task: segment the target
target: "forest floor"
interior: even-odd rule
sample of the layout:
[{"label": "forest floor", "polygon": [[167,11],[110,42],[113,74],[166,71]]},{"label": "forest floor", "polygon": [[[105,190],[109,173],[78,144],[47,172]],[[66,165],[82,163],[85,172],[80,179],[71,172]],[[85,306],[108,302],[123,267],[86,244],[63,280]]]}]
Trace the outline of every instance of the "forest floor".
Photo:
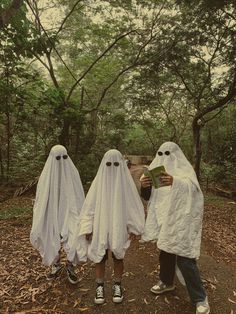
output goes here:
[{"label": "forest floor", "polygon": [[[190,303],[185,287],[181,286],[176,279],[176,290],[163,296],[154,296],[149,289],[156,283],[158,276],[158,252],[154,243],[141,244],[137,239],[131,245],[125,258],[125,271],[123,280],[124,294],[124,300],[122,304],[113,304],[111,291],[112,285],[112,260],[109,256],[105,283],[106,303],[100,307],[93,304],[95,290],[94,273],[94,264],[89,262],[78,267],[76,271],[80,279],[79,284],[73,285],[68,282],[65,271],[54,281],[47,281],[46,276],[48,268],[42,266],[40,256],[32,247],[29,241],[29,236],[32,220],[32,201],[30,197],[18,197],[0,203],[0,313],[83,313],[147,313],[178,314],[195,314],[195,307]],[[236,203],[224,198],[214,196],[210,194],[205,196],[205,209],[203,229],[202,254],[198,263],[202,277],[209,299],[212,314],[236,314],[236,247],[235,243],[236,235]]]}]

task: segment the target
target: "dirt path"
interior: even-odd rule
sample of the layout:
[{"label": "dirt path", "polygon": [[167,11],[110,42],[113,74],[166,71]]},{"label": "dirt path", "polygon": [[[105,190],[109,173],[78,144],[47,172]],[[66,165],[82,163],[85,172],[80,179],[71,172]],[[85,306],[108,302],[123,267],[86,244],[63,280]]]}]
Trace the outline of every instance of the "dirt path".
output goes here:
[{"label": "dirt path", "polygon": [[[106,293],[107,303],[101,307],[93,305],[94,289],[94,265],[89,263],[80,268],[79,274],[81,279],[80,283],[74,286],[67,282],[66,274],[62,273],[61,277],[49,283],[46,279],[46,269],[42,267],[39,256],[32,248],[29,242],[30,218],[1,222],[1,256],[0,260],[1,276],[0,288],[2,313],[78,313],[82,312],[95,313],[140,313],[189,314],[194,313],[194,308],[190,303],[186,291],[178,282],[176,291],[165,296],[155,297],[149,290],[157,279],[158,255],[155,244],[141,244],[137,241],[133,242],[127,254],[125,262],[125,272],[123,282],[125,290],[125,298],[123,303],[119,305],[114,305],[111,300],[112,272],[111,258],[107,266],[106,283]],[[213,314],[231,314],[236,313],[236,296],[232,294],[236,289],[236,270],[222,262],[218,262],[203,250],[199,264],[211,305]]]},{"label": "dirt path", "polygon": [[[114,305],[111,300],[112,272],[112,263],[110,258],[107,266],[106,283],[106,295],[107,303],[101,307],[93,305],[94,291],[94,265],[90,262],[77,269],[81,282],[75,286],[68,283],[65,272],[56,280],[49,283],[46,279],[47,269],[41,265],[41,260],[38,254],[31,246],[29,242],[29,234],[31,226],[31,213],[27,212],[22,217],[5,220],[0,220],[0,235],[1,239],[0,254],[0,313],[80,313],[84,312],[93,313],[143,313],[186,314],[195,313],[194,307],[190,304],[185,288],[178,283],[176,291],[165,296],[156,297],[150,293],[150,287],[156,282],[158,271],[158,253],[154,243],[142,244],[135,240],[127,253],[125,261],[125,272],[123,282],[125,290],[125,298],[123,303],[119,305]],[[235,205],[224,207],[224,211],[213,204],[214,199],[210,199],[211,203],[206,205],[204,229],[204,241],[202,253],[199,264],[209,298],[213,314],[236,314],[236,270],[234,261],[235,253],[231,247],[231,237],[235,239],[234,231],[236,212]],[[31,206],[30,200],[15,199],[5,205],[9,211],[13,207],[26,205]],[[228,203],[223,198],[222,204]],[[226,233],[222,232],[222,225]],[[214,208],[214,217],[212,214]],[[221,244],[219,239],[223,240]]]}]

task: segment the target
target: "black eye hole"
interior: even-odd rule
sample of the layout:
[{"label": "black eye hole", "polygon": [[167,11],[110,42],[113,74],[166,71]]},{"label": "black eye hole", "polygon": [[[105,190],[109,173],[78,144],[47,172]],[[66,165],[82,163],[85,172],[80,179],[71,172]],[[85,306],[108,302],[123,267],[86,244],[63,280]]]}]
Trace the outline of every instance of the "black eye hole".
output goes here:
[{"label": "black eye hole", "polygon": [[68,155],[63,155],[63,159],[67,159],[68,157]]},{"label": "black eye hole", "polygon": [[56,160],[60,160],[61,158],[61,156],[56,156]]},{"label": "black eye hole", "polygon": [[170,151],[165,151],[165,155],[170,155]]},{"label": "black eye hole", "polygon": [[118,167],[119,166],[119,162],[114,162],[114,166]]},{"label": "black eye hole", "polygon": [[160,151],[158,151],[158,155],[161,156],[164,154]]},{"label": "black eye hole", "polygon": [[106,166],[111,166],[112,163],[110,162],[106,162]]}]

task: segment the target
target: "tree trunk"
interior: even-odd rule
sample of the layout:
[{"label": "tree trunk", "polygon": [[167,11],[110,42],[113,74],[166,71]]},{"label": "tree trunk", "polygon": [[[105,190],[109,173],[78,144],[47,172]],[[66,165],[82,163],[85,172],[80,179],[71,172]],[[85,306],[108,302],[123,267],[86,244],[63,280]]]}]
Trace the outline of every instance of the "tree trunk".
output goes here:
[{"label": "tree trunk", "polygon": [[198,118],[194,118],[192,125],[193,136],[194,146],[194,167],[198,180],[200,179],[200,168],[202,152],[201,143],[201,126],[198,121]]},{"label": "tree trunk", "polygon": [[6,124],[7,144],[7,180],[8,182],[10,171],[10,150],[11,138],[11,134],[10,119],[10,115],[8,111],[6,114],[7,121]]},{"label": "tree trunk", "polygon": [[2,151],[0,147],[0,163],[1,175],[1,179],[4,179],[4,169],[3,160]]},{"label": "tree trunk", "polygon": [[7,88],[7,92],[5,98],[5,104],[6,110],[5,108],[6,122],[6,128],[7,144],[7,148],[6,146],[7,151],[6,156],[7,154],[6,171],[6,177],[7,181],[9,180],[10,170],[10,154],[11,136],[11,126],[10,107],[10,103],[9,101],[10,97],[9,93],[10,89],[9,76],[9,70],[7,64],[5,64],[5,75]]},{"label": "tree trunk", "polygon": [[75,138],[74,153],[74,157],[76,161],[78,160],[79,156],[79,152],[81,152],[82,148],[81,141],[81,137],[83,130],[82,123],[79,119],[77,122],[75,133]]},{"label": "tree trunk", "polygon": [[10,117],[8,112],[7,117],[7,177],[9,176],[10,168],[10,143],[11,139],[9,138],[11,138],[10,129]]},{"label": "tree trunk", "polygon": [[63,126],[61,132],[59,136],[59,143],[64,146],[68,149],[69,149],[69,145],[70,141],[69,142],[70,137],[69,130],[70,132],[70,127],[71,121],[70,123],[70,118],[64,118],[63,121]]}]

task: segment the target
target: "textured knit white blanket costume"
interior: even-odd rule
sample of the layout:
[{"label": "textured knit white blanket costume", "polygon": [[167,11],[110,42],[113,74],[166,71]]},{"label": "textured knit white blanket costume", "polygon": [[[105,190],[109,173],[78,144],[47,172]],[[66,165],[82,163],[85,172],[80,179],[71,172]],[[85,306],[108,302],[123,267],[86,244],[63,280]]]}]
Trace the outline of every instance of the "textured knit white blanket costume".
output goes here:
[{"label": "textured knit white blanket costume", "polygon": [[151,169],[164,164],[167,173],[173,177],[173,182],[172,186],[161,187],[157,189],[152,189],[151,195],[148,208],[148,213],[145,227],[145,231],[142,237],[143,241],[157,240],[157,247],[161,250],[184,257],[193,258],[198,258],[200,254],[201,234],[202,228],[203,206],[203,195],[193,168],[186,158],[179,146],[172,142],[165,142],[159,149],[156,156],[148,168]]},{"label": "textured knit white blanket costume", "polygon": [[84,201],[84,192],[78,171],[68,155],[65,147],[60,145],[56,145],[51,150],[38,182],[36,194],[36,198],[33,210],[33,223],[30,236],[30,240],[32,244],[40,253],[43,264],[48,266],[54,263],[58,258],[60,249],[62,244],[67,255],[71,252],[72,246],[72,241],[76,228],[80,211]]},{"label": "textured knit white blanket costume", "polygon": [[[99,263],[105,254],[106,249],[110,249],[114,254],[117,259],[123,259],[126,251],[130,244],[129,233],[139,235],[143,233],[145,220],[144,213],[144,209],[134,182],[123,157],[119,151],[113,149],[106,152],[102,160],[96,176],[87,194],[80,216],[78,230],[78,234],[75,240],[75,247],[77,247],[78,256],[83,257],[84,262],[87,257],[95,263]],[[92,233],[92,239],[90,243],[85,240],[85,235]],[[82,246],[81,237],[85,241]]]}]

